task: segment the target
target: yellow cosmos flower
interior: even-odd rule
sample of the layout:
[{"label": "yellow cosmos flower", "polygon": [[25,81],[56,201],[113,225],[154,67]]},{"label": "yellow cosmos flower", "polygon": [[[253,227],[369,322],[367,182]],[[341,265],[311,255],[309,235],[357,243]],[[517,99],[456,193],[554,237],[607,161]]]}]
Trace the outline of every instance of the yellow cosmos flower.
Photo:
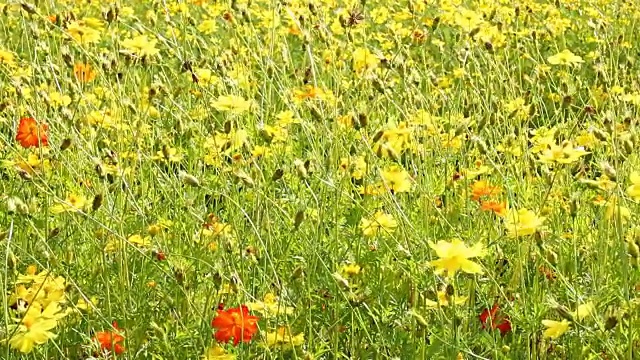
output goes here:
[{"label": "yellow cosmos flower", "polygon": [[123,40],[121,43],[122,48],[121,52],[127,55],[134,56],[140,58],[147,57],[151,57],[157,55],[160,51],[156,48],[157,40],[149,40],[148,35],[138,35],[131,38]]},{"label": "yellow cosmos flower", "polygon": [[375,55],[365,48],[357,48],[353,53],[353,67],[354,71],[358,74],[363,74],[363,73],[375,70],[380,64],[380,59]]},{"label": "yellow cosmos flower", "polygon": [[623,224],[627,223],[631,217],[631,211],[625,206],[619,204],[619,200],[616,196],[612,196],[607,203],[607,206],[605,212],[605,216],[608,221],[617,221],[618,218],[620,221]]},{"label": "yellow cosmos flower", "polygon": [[87,199],[82,196],[74,194],[69,194],[65,200],[61,203],[51,207],[50,210],[53,214],[59,214],[65,212],[80,212],[84,209],[87,204]]},{"label": "yellow cosmos flower", "polygon": [[279,327],[276,331],[267,333],[265,342],[268,347],[276,347],[280,348],[289,349],[292,347],[303,345],[305,341],[304,337],[304,333],[293,336],[290,330],[285,327]]},{"label": "yellow cosmos flower", "polygon": [[627,188],[626,191],[627,195],[629,195],[632,199],[636,201],[640,200],[640,172],[635,171],[630,174],[629,181],[630,181],[632,185]]},{"label": "yellow cosmos flower", "polygon": [[260,312],[266,316],[285,315],[291,315],[294,311],[293,307],[286,306],[279,302],[276,296],[272,293],[267,293],[264,297],[263,301],[250,302],[246,304],[250,310]]},{"label": "yellow cosmos flower", "polygon": [[0,50],[0,65],[6,65],[10,67],[11,67],[15,65],[15,57],[13,53],[9,51],[1,49]]},{"label": "yellow cosmos flower", "polygon": [[521,209],[519,210],[510,210],[505,217],[505,226],[508,232],[508,236],[513,238],[522,236],[533,235],[541,228],[545,218],[543,217],[538,217],[533,211],[526,209]]},{"label": "yellow cosmos flower", "polygon": [[67,35],[77,42],[81,44],[90,44],[98,42],[100,40],[101,36],[100,30],[89,26],[84,21],[80,20],[81,21],[73,21],[67,25]]},{"label": "yellow cosmos flower", "polygon": [[592,302],[587,302],[589,303],[582,304],[577,307],[575,312],[572,313],[573,318],[578,321],[581,321],[585,319],[591,315],[595,310],[595,308]]},{"label": "yellow cosmos flower", "polygon": [[149,236],[142,237],[141,235],[137,234],[133,235],[131,235],[127,240],[129,243],[139,247],[146,248],[150,246],[151,244],[151,237]]},{"label": "yellow cosmos flower", "polygon": [[456,305],[462,305],[467,301],[468,297],[456,297],[450,296],[444,291],[437,291],[437,302],[429,299],[425,299],[425,307],[432,309],[449,306],[452,303]]},{"label": "yellow cosmos flower", "polygon": [[478,243],[472,247],[468,247],[459,239],[454,239],[450,242],[440,240],[438,243],[429,242],[430,247],[435,251],[439,259],[429,262],[429,265],[436,267],[435,273],[440,274],[446,271],[448,276],[453,277],[457,271],[461,271],[473,274],[482,274],[482,267],[469,259],[476,257],[483,257],[485,254],[485,250],[482,244]]},{"label": "yellow cosmos flower", "polygon": [[214,345],[206,350],[203,356],[202,355],[202,360],[233,360],[236,358],[235,355],[226,353],[225,349],[217,345]]},{"label": "yellow cosmos flower", "polygon": [[568,331],[571,323],[565,319],[561,321],[547,320],[543,320],[542,323],[546,328],[543,334],[543,337],[546,338],[556,339],[563,335],[564,333]]},{"label": "yellow cosmos flower", "polygon": [[16,332],[9,340],[9,345],[13,348],[23,353],[28,353],[32,351],[36,345],[41,345],[57,336],[51,330],[55,328],[59,319],[64,316],[60,311],[60,307],[58,303],[51,303],[41,312],[39,303],[33,303],[19,324],[10,326],[10,333]]},{"label": "yellow cosmos flower", "polygon": [[220,111],[227,111],[233,114],[241,114],[251,109],[252,103],[239,96],[231,95],[224,96],[220,96],[217,100],[213,101],[212,106],[216,109]]},{"label": "yellow cosmos flower", "polygon": [[378,234],[381,230],[387,233],[391,233],[398,226],[397,222],[392,215],[387,214],[381,211],[377,211],[374,215],[372,219],[363,218],[360,223],[360,227],[362,231],[364,236],[372,237]]},{"label": "yellow cosmos flower", "polygon": [[539,156],[539,160],[544,163],[550,164],[551,163],[569,164],[579,160],[581,156],[588,154],[589,152],[585,151],[583,147],[574,147],[571,141],[566,141],[559,145],[550,145],[547,149],[543,150]]},{"label": "yellow cosmos flower", "polygon": [[580,64],[584,62],[584,61],[581,57],[576,55],[569,50],[567,48],[561,52],[555,55],[548,57],[547,60],[550,64],[555,65],[560,65],[575,66]]},{"label": "yellow cosmos flower", "polygon": [[412,186],[411,178],[408,172],[397,165],[394,165],[382,171],[382,177],[384,184],[392,193],[409,192]]}]

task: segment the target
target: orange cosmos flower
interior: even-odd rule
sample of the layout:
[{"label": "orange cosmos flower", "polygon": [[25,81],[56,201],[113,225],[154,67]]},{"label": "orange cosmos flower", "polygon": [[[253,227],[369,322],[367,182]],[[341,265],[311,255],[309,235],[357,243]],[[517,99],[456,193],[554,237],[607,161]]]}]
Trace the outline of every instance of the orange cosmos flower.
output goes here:
[{"label": "orange cosmos flower", "polygon": [[15,140],[16,139],[22,147],[27,148],[31,147],[48,146],[48,134],[47,136],[48,125],[43,123],[39,126],[36,120],[30,117],[24,117],[20,119]]},{"label": "orange cosmos flower", "polygon": [[497,215],[503,217],[505,216],[506,212],[506,202],[488,201],[483,201],[481,204],[481,209],[484,211],[491,211]]},{"label": "orange cosmos flower", "polygon": [[233,338],[234,346],[238,345],[240,341],[249,342],[251,339],[258,331],[257,322],[259,318],[255,316],[251,316],[247,306],[241,305],[240,307],[223,310],[223,306],[219,306],[217,312],[217,316],[213,319],[211,324],[216,330],[215,337],[217,341],[227,343]]},{"label": "orange cosmos flower", "polygon": [[478,201],[482,197],[487,197],[498,194],[502,190],[497,186],[491,186],[488,181],[484,180],[479,180],[481,181],[477,181],[471,185],[472,197],[473,201]]},{"label": "orange cosmos flower", "polygon": [[117,356],[125,352],[125,348],[120,343],[126,339],[121,335],[119,333],[120,330],[115,320],[112,324],[116,331],[103,331],[99,332],[95,335],[94,340],[100,345],[101,353],[109,353],[114,352]]},{"label": "orange cosmos flower", "polygon": [[89,82],[93,80],[96,76],[96,75],[92,68],[90,64],[76,63],[73,69],[74,75],[77,80],[81,82]]}]

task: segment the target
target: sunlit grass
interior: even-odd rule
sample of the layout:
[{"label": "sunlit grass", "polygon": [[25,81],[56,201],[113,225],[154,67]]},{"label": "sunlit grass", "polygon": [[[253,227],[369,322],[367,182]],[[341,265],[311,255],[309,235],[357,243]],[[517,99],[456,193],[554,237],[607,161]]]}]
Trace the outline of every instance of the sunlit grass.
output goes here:
[{"label": "sunlit grass", "polygon": [[82,1],[8,2],[0,4],[0,246],[4,270],[0,357],[4,359],[231,359],[235,358],[348,359],[557,359],[634,359],[640,351],[640,229],[636,226],[640,191],[637,120],[640,103],[635,22],[640,16],[634,4],[607,0],[494,2],[490,1],[234,1],[230,3],[194,0],[113,2]]}]

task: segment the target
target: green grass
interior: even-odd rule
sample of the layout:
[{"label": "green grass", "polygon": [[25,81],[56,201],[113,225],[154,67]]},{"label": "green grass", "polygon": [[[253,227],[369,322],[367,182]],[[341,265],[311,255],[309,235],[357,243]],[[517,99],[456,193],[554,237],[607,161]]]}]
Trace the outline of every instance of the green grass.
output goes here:
[{"label": "green grass", "polygon": [[[210,359],[567,359],[633,359],[640,356],[640,230],[637,226],[640,194],[637,117],[640,98],[635,21],[640,15],[634,4],[607,0],[488,2],[360,1],[262,1],[218,3],[211,1],[136,1],[107,4],[95,1],[6,2],[0,8],[0,252],[4,271],[0,277],[3,307],[0,328],[1,359],[85,359],[100,355],[94,338],[116,321],[123,337],[121,359],[198,359],[216,344],[211,324],[220,303],[228,310],[248,303],[260,329],[249,342],[220,344],[227,353]],[[435,248],[454,239],[486,249],[468,255],[483,271],[440,273]],[[21,118],[34,117],[49,142],[26,148],[17,138]],[[510,331],[484,329],[479,316],[498,304],[494,326],[508,320]],[[542,321],[570,321],[568,331],[550,337]],[[268,342],[281,326],[297,338],[294,344]],[[16,350],[21,335],[38,333],[41,344]],[[278,298],[269,313],[255,308],[271,293]],[[565,48],[581,58],[572,65],[556,59]],[[34,283],[24,280],[34,270],[48,274]],[[60,313],[39,310],[48,305],[60,307]],[[462,264],[461,257],[452,257],[449,266]],[[79,64],[92,67],[82,75]]]}]

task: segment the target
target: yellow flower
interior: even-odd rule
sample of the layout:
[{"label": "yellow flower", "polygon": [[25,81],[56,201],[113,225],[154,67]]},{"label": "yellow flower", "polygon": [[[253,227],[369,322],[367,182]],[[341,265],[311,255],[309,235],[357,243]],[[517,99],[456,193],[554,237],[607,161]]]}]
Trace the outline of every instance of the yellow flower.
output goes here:
[{"label": "yellow flower", "polygon": [[97,42],[100,40],[100,31],[87,25],[84,21],[80,20],[81,21],[73,21],[67,25],[67,33],[70,37],[76,41],[81,44],[89,44]]},{"label": "yellow flower", "polygon": [[225,349],[217,345],[214,345],[206,350],[203,356],[202,355],[202,360],[233,360],[236,358],[235,355],[226,353]]},{"label": "yellow flower", "polygon": [[294,336],[289,332],[291,331],[284,327],[279,327],[276,331],[267,333],[265,342],[268,347],[276,347],[280,348],[287,349],[304,344],[304,332]]},{"label": "yellow flower", "polygon": [[584,62],[584,61],[581,57],[576,55],[569,50],[566,49],[561,52],[555,55],[548,57],[547,60],[550,64],[555,65],[565,65],[574,66]]},{"label": "yellow flower", "polygon": [[522,209],[518,210],[509,210],[508,214],[505,217],[505,225],[509,237],[517,237],[535,234],[542,225],[545,219],[544,217],[538,217],[533,211],[526,209]]},{"label": "yellow flower", "polygon": [[385,186],[393,193],[407,192],[411,190],[411,179],[408,172],[396,165],[394,165],[382,171],[382,178]]},{"label": "yellow flower", "polygon": [[58,303],[52,303],[40,312],[40,305],[34,302],[18,325],[11,325],[9,332],[15,334],[8,340],[11,347],[23,353],[30,353],[36,345],[40,345],[45,343],[49,340],[57,336],[50,331],[57,326],[57,321],[63,316],[60,312],[60,308]]},{"label": "yellow flower", "polygon": [[221,96],[211,104],[214,108],[220,111],[228,111],[234,114],[240,114],[251,109],[252,103],[248,101],[241,97],[233,95],[228,95],[226,96]]},{"label": "yellow flower", "polygon": [[640,172],[635,171],[630,174],[630,175],[629,179],[632,185],[627,188],[626,192],[632,199],[636,201],[640,200]]},{"label": "yellow flower", "polygon": [[163,149],[156,152],[156,155],[152,156],[152,159],[157,161],[180,162],[184,157],[177,148],[165,146]]},{"label": "yellow flower", "polygon": [[346,277],[350,277],[357,276],[361,271],[362,270],[360,265],[356,264],[347,264],[342,267],[341,272],[342,276]]},{"label": "yellow flower", "polygon": [[543,334],[543,338],[549,338],[556,339],[563,335],[563,334],[569,330],[570,322],[565,319],[561,321],[547,320],[543,320],[542,323],[546,328]]},{"label": "yellow flower", "polygon": [[627,207],[620,205],[617,197],[612,196],[607,203],[607,206],[605,212],[605,216],[607,220],[611,221],[615,221],[619,218],[621,223],[624,224],[630,220],[631,216],[631,212]]},{"label": "yellow flower", "polygon": [[380,59],[372,53],[366,48],[357,48],[353,53],[353,69],[357,74],[361,74],[365,72],[371,71],[377,68],[380,63]]},{"label": "yellow flower", "polygon": [[209,35],[213,33],[217,30],[217,23],[215,19],[205,19],[197,26],[197,30],[202,33],[208,35]]},{"label": "yellow flower", "polygon": [[367,219],[365,218],[361,219],[360,226],[364,236],[372,237],[378,234],[382,230],[386,233],[391,233],[397,226],[397,222],[392,215],[387,214],[382,212],[383,211],[379,211],[374,214],[373,219]]},{"label": "yellow flower", "polygon": [[580,157],[585,155],[590,152],[585,151],[583,147],[573,147],[573,143],[569,141],[565,141],[560,145],[550,145],[547,149],[543,150],[539,156],[539,160],[544,163],[552,163],[569,164],[578,161]]},{"label": "yellow flower", "polygon": [[12,52],[0,49],[0,65],[4,64],[8,66],[14,66],[15,64],[15,57],[13,53]]},{"label": "yellow flower", "polygon": [[264,297],[263,301],[250,302],[246,304],[250,310],[260,312],[266,316],[289,315],[293,314],[295,308],[287,306],[281,304],[273,293],[267,293]]},{"label": "yellow flower", "polygon": [[456,305],[462,305],[467,301],[468,297],[456,297],[450,296],[444,291],[437,291],[437,302],[429,299],[425,299],[425,306],[432,309],[440,307],[445,307],[450,305],[450,299]]},{"label": "yellow flower", "polygon": [[578,321],[581,321],[588,317],[594,312],[595,308],[592,302],[587,302],[589,303],[582,304],[577,307],[576,311],[572,313],[573,318]]},{"label": "yellow flower", "polygon": [[126,240],[130,243],[136,246],[141,247],[149,247],[151,244],[151,240],[150,236],[147,236],[143,237],[138,234],[134,234],[136,235],[132,235]]},{"label": "yellow flower", "polygon": [[121,52],[128,55],[135,56],[139,58],[155,56],[160,52],[156,48],[157,40],[149,40],[147,35],[137,35],[132,38],[126,39],[121,42],[121,46],[124,48]]},{"label": "yellow flower", "polygon": [[92,312],[96,307],[98,303],[98,299],[96,297],[92,297],[89,299],[81,298],[77,301],[76,305],[76,309],[81,310],[88,312]]},{"label": "yellow flower", "polygon": [[54,214],[59,214],[65,212],[81,212],[87,204],[87,198],[74,194],[69,194],[65,200],[60,204],[55,205],[50,208],[50,211]]},{"label": "yellow flower", "polygon": [[476,274],[482,273],[481,266],[469,259],[476,257],[483,257],[485,254],[485,250],[482,244],[478,243],[470,248],[459,239],[454,239],[450,242],[440,240],[438,243],[429,242],[430,247],[435,251],[439,259],[429,262],[429,265],[436,267],[435,273],[440,274],[446,271],[448,276],[453,277],[457,271],[462,271],[467,273]]}]

